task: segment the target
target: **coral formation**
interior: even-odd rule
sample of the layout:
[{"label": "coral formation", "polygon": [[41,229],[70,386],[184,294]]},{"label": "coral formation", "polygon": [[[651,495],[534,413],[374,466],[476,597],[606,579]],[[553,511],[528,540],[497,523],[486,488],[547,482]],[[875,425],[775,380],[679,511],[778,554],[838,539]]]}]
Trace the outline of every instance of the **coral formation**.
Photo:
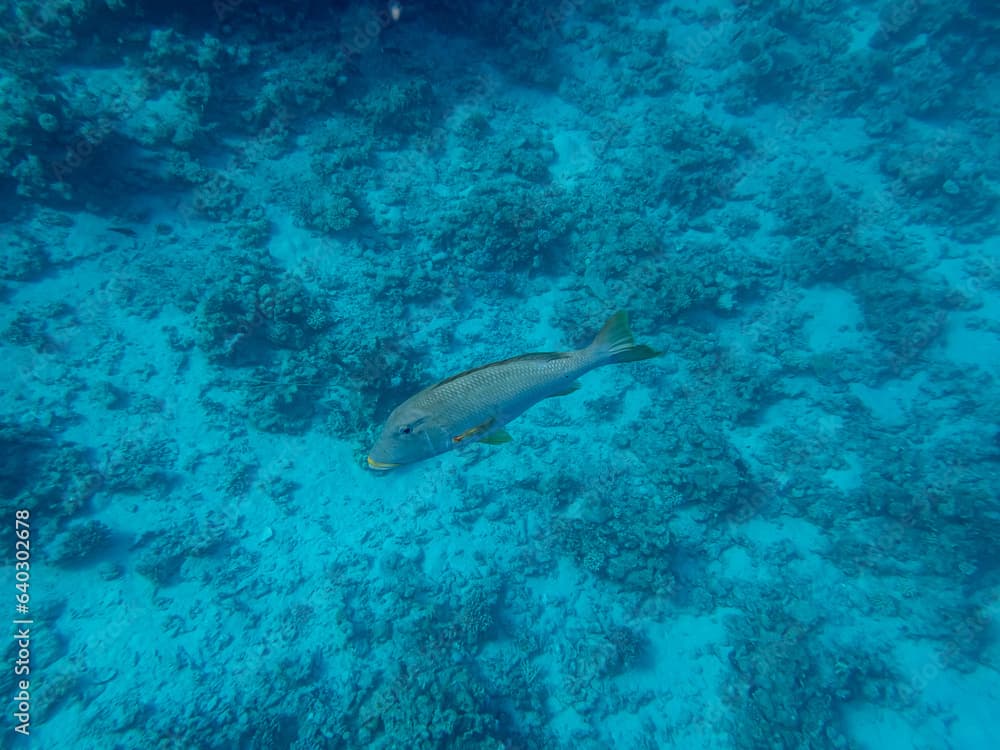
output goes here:
[{"label": "coral formation", "polygon": [[71,527],[64,535],[57,546],[53,560],[55,564],[64,567],[74,566],[95,558],[107,545],[111,537],[111,530],[103,522],[94,520],[83,524]]},{"label": "coral formation", "polygon": [[[32,732],[42,747],[432,748],[873,747],[888,727],[905,744],[982,745],[997,669],[1000,413],[995,355],[999,335],[997,9],[982,0],[913,1],[747,0],[709,5],[598,0],[281,3],[51,0],[10,3],[0,32],[0,504],[31,542],[30,616],[46,626],[32,646]],[[599,372],[513,421],[506,445],[476,443],[384,476],[366,470],[365,454],[395,406],[451,374],[516,355],[587,347],[599,323],[620,308],[661,357]],[[16,694],[11,670],[0,688]]]}]

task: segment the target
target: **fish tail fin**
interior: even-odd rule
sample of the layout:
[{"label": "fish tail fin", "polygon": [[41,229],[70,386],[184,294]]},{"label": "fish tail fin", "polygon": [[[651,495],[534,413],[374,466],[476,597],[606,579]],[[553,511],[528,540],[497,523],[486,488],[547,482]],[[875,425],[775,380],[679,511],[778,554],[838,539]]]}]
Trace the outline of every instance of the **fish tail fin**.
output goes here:
[{"label": "fish tail fin", "polygon": [[590,347],[599,359],[601,365],[640,361],[658,356],[662,353],[648,346],[640,344],[635,344],[633,335],[628,325],[628,317],[626,311],[618,311],[611,316],[597,335]]}]

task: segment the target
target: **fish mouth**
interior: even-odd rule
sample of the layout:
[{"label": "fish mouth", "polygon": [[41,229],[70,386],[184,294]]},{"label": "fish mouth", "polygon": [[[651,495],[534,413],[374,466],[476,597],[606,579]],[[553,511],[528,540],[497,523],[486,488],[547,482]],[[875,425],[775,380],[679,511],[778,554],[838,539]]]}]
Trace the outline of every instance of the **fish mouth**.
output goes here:
[{"label": "fish mouth", "polygon": [[367,458],[367,463],[370,468],[377,471],[387,471],[401,465],[397,463],[388,463],[375,460],[369,455]]}]

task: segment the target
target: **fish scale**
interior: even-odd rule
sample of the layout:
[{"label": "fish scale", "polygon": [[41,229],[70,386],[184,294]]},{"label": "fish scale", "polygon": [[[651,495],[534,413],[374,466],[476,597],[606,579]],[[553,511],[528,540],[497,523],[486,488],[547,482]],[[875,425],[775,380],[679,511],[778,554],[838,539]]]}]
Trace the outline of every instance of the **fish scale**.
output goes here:
[{"label": "fish scale", "polygon": [[539,359],[514,358],[461,374],[428,389],[414,397],[414,406],[430,409],[437,407],[441,412],[466,419],[480,417],[485,420],[491,415],[491,409],[506,411],[517,408],[518,402],[525,401],[530,405],[553,394],[553,390],[561,390],[594,366],[577,352],[568,354],[546,353],[525,356]]}]

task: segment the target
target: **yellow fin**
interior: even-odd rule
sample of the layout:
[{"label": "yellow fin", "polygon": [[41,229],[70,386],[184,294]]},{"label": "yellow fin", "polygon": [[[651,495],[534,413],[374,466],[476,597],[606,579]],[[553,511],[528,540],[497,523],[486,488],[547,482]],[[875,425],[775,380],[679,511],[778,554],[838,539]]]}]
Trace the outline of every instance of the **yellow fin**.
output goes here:
[{"label": "yellow fin", "polygon": [[548,398],[565,396],[575,392],[582,387],[580,381],[573,381],[565,390],[555,393],[551,394]]},{"label": "yellow fin", "polygon": [[460,443],[467,439],[476,437],[487,431],[494,423],[496,421],[494,417],[491,417],[480,424],[475,426],[452,438],[453,443]]},{"label": "yellow fin", "polygon": [[480,441],[481,442],[486,444],[495,445],[511,442],[512,438],[506,430],[500,429]]},{"label": "yellow fin", "polygon": [[648,346],[634,343],[633,336],[628,324],[628,315],[623,311],[618,311],[610,317],[595,338],[590,348],[596,350],[603,360],[602,364],[611,364],[633,362],[651,358],[658,356],[663,353]]}]

